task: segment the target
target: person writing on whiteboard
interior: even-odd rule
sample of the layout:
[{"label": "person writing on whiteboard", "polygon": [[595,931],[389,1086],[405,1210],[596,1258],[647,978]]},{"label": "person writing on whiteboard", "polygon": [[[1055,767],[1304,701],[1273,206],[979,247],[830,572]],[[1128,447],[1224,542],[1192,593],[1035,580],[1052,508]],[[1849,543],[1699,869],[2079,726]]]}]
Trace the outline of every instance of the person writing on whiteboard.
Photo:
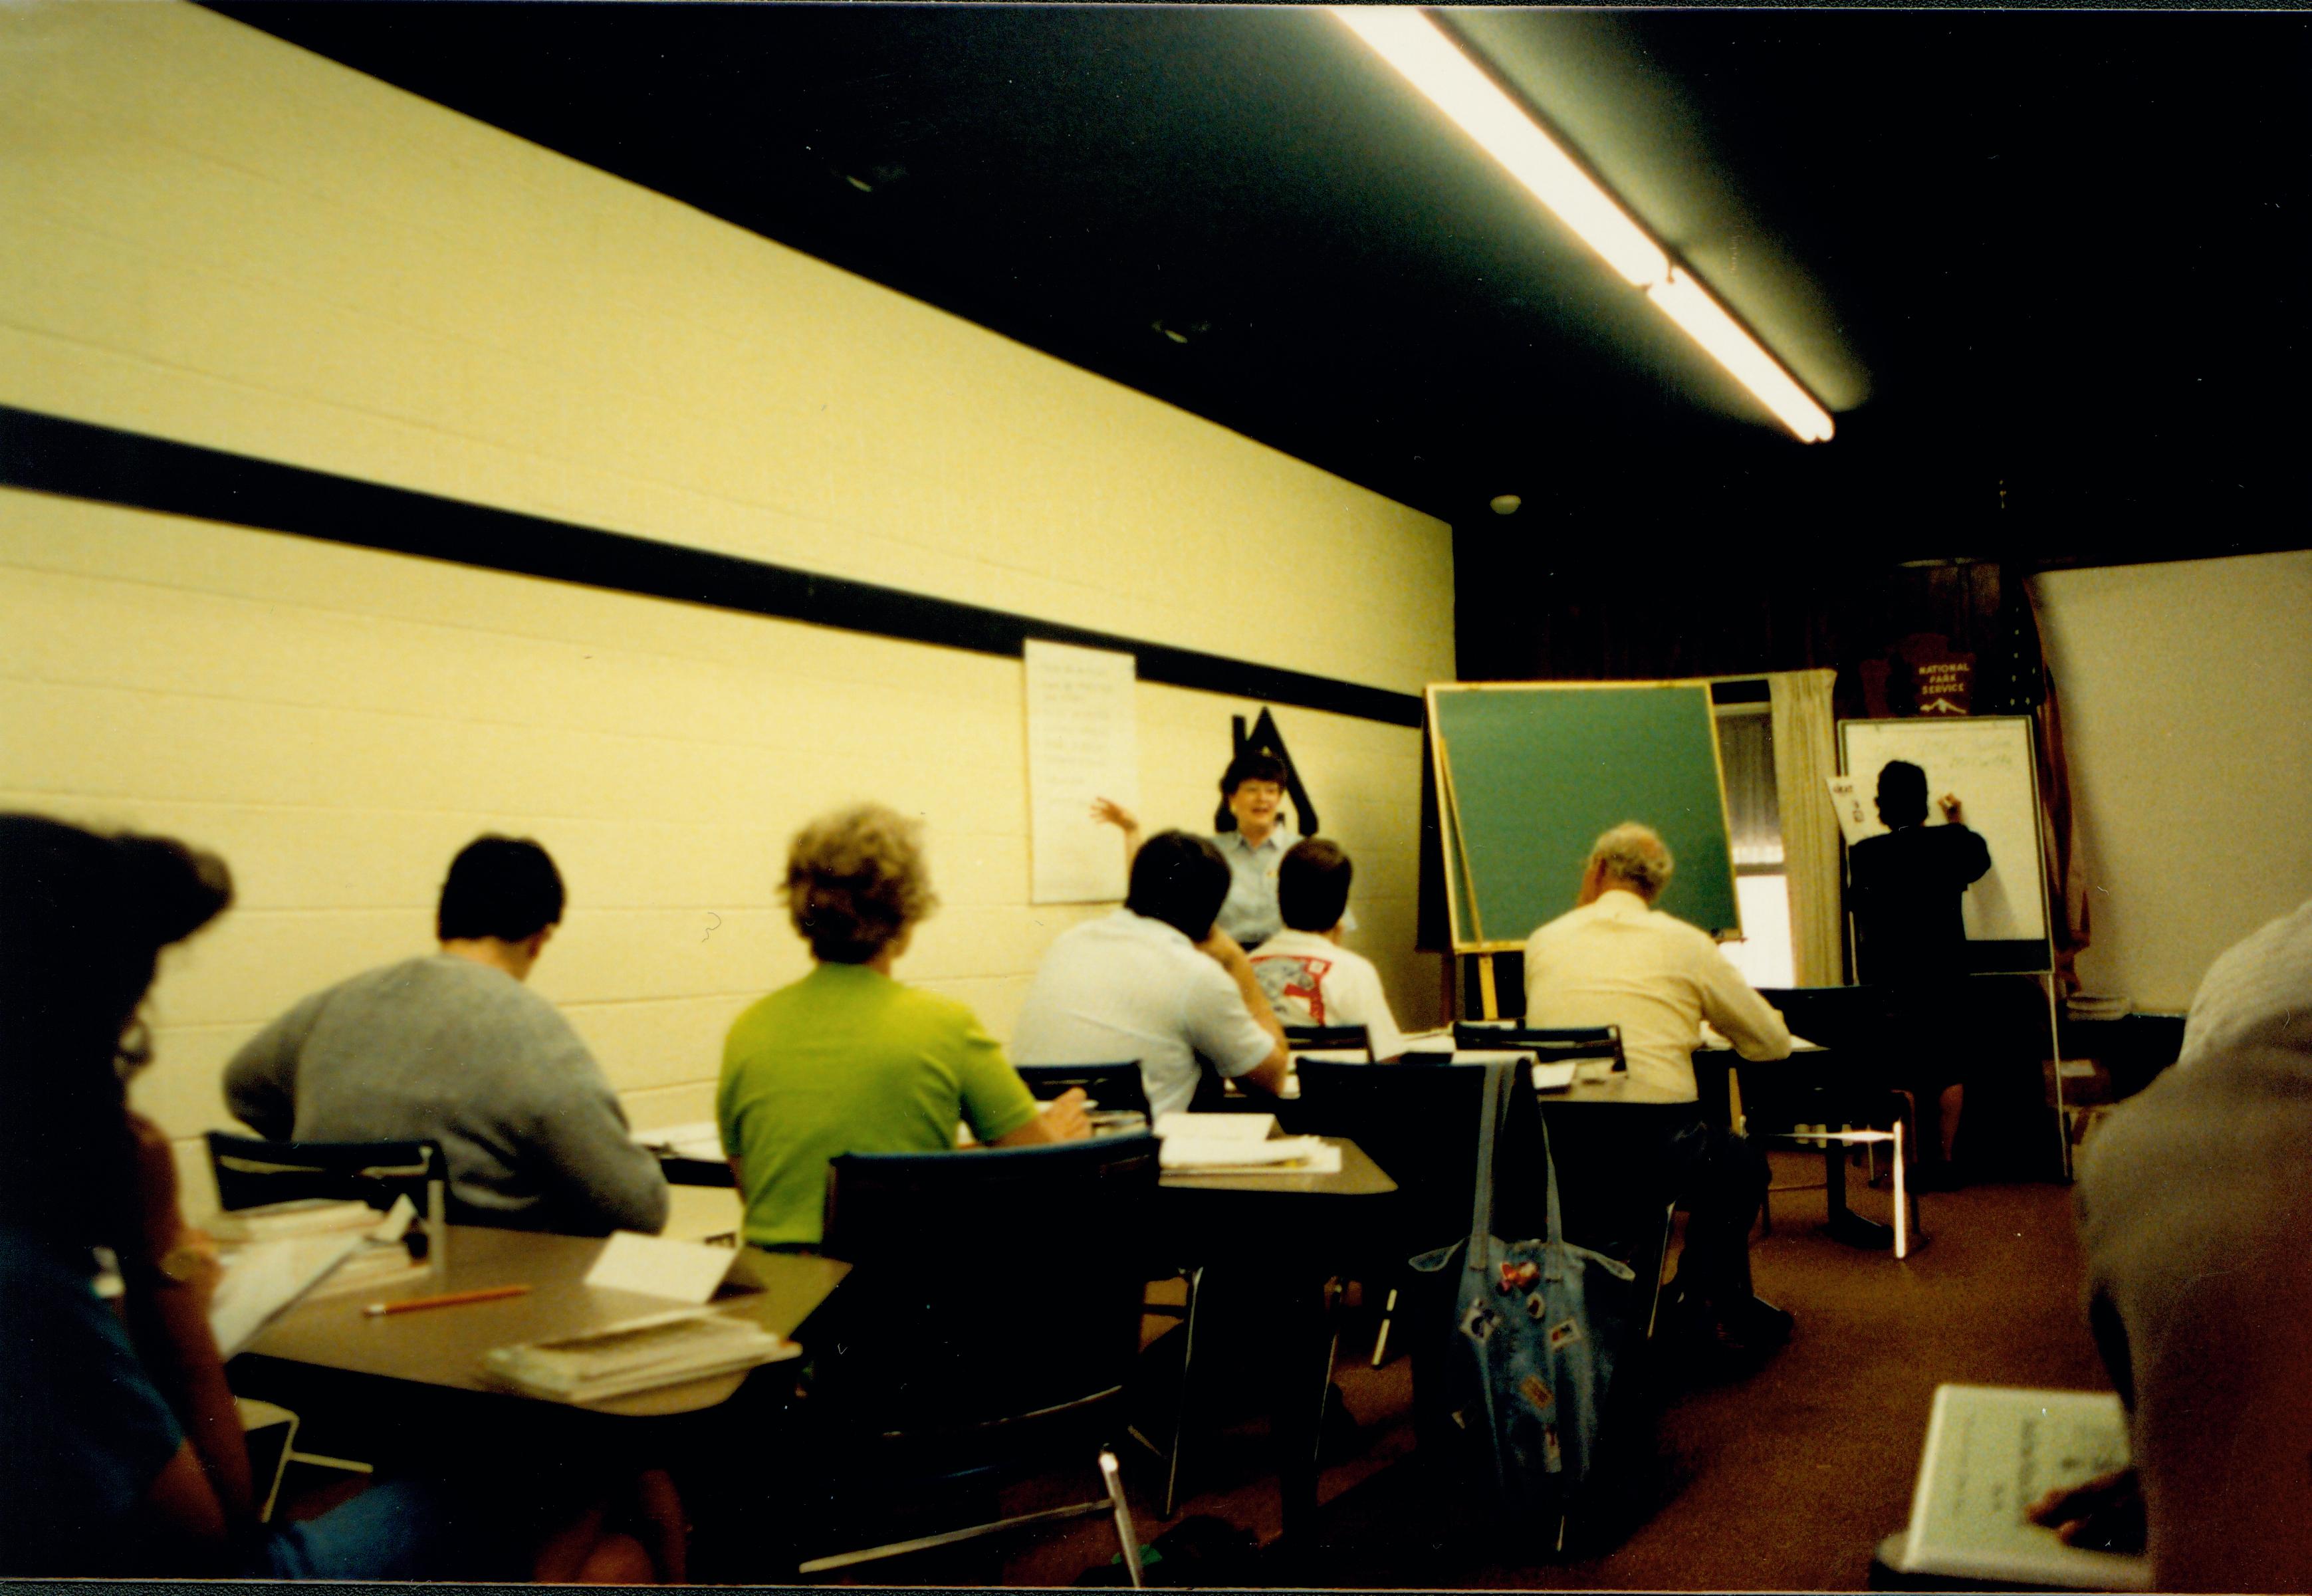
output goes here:
[{"label": "person writing on whiteboard", "polygon": [[[1281,814],[1289,773],[1283,760],[1265,751],[1249,749],[1238,754],[1225,769],[1219,785],[1234,829],[1217,833],[1213,839],[1230,873],[1230,890],[1214,923],[1243,949],[1251,951],[1283,926],[1277,899],[1277,876],[1284,855],[1300,838]],[[1093,818],[1125,832],[1127,861],[1137,853],[1141,837],[1137,817],[1105,797],[1094,802]]]},{"label": "person writing on whiteboard", "polygon": [[1947,794],[1939,802],[1947,824],[1928,828],[1928,785],[1924,769],[1908,761],[1892,760],[1880,768],[1876,805],[1887,832],[1859,841],[1850,851],[1852,897],[1862,977],[1877,984],[1948,979],[1966,973],[1961,897],[1990,867],[1990,855],[1983,838],[1964,823],[1959,799]]},{"label": "person writing on whiteboard", "polygon": [[1938,1188],[1955,1184],[1953,1156],[1965,1084],[1952,1077],[1958,1063],[1970,1056],[1958,1019],[1967,960],[1961,901],[1969,886],[1988,873],[1992,860],[1983,838],[1964,823],[1959,799],[1948,794],[1939,801],[1946,824],[1928,827],[1928,783],[1923,768],[1908,761],[1892,760],[1880,768],[1876,803],[1887,832],[1859,841],[1849,850],[1850,908],[1855,923],[1860,979],[1888,990],[1895,1012],[1890,1031],[1907,1057],[1896,1068],[1920,1109],[1922,1184]]},{"label": "person writing on whiteboard", "polygon": [[[1692,1060],[1704,1017],[1748,1060],[1774,1060],[1790,1055],[1792,1039],[1780,1014],[1753,989],[1704,931],[1653,908],[1673,873],[1671,852],[1652,828],[1628,821],[1599,836],[1587,861],[1575,908],[1536,930],[1524,946],[1527,1025],[1551,1028],[1619,1026],[1633,1099],[1691,1103],[1699,1096]],[[1765,1157],[1738,1133],[1707,1123],[1697,1116],[1671,1131],[1666,1162],[1690,1218],[1672,1292],[1673,1310],[1700,1338],[1739,1360],[1768,1354],[1790,1337],[1792,1316],[1754,1295],[1747,1240],[1770,1179]]]}]

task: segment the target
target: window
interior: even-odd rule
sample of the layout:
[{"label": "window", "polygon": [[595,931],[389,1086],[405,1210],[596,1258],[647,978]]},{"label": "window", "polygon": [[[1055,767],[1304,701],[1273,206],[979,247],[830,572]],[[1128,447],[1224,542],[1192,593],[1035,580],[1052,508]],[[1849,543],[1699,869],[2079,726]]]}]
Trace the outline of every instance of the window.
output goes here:
[{"label": "window", "polygon": [[[1765,702],[1716,702],[1713,708],[1725,786],[1738,901],[1744,928],[1743,938],[1723,944],[1728,958],[1755,987],[1784,987],[1795,985],[1795,965],[1776,783],[1770,706]],[[1727,682],[1713,689],[1713,697],[1730,697],[1753,684]]]}]

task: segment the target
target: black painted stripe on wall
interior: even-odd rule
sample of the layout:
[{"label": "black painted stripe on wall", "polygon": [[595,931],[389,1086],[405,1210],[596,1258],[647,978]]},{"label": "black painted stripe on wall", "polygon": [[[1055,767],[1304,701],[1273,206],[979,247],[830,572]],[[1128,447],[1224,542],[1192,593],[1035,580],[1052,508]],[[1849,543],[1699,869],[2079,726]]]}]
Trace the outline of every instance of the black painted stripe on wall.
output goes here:
[{"label": "black painted stripe on wall", "polygon": [[1133,653],[1140,680],[1418,728],[1424,715],[1421,697],[1108,634],[985,608],[466,502],[0,405],[0,485],[910,641],[1016,658],[1029,637]]}]

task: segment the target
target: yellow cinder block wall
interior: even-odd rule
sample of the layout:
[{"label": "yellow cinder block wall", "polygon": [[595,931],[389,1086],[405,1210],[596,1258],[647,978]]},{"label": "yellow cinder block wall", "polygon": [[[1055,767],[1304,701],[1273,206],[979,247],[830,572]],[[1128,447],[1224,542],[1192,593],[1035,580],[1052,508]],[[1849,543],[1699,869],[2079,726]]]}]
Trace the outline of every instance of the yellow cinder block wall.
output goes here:
[{"label": "yellow cinder block wall", "polygon": [[[1443,524],[1171,408],[197,8],[84,0],[0,10],[0,402],[358,478],[1408,692],[1453,673],[1451,541]],[[1001,1036],[1050,936],[1099,908],[1030,906],[1020,662],[74,500],[0,491],[0,804],[180,835],[223,853],[240,881],[239,907],[168,963],[154,998],[159,1057],[136,1095],[185,1144],[226,1119],[217,1073],[238,1043],[304,991],[429,945],[433,898],[450,853],[486,828],[537,835],[565,869],[572,911],[533,978],[587,1036],[639,1126],[705,1117],[723,1029],[742,1005],[806,966],[771,893],[775,853],[810,813],[863,795],[924,815],[943,900],[899,973],[972,1003]],[[1414,731],[1280,705],[1275,712],[1327,824],[1358,861],[1359,943],[1379,960],[1408,1020],[1431,1018],[1438,980],[1412,942],[1421,750]],[[1231,715],[1259,705],[1145,683],[1137,693],[1144,820],[1208,824]]]}]

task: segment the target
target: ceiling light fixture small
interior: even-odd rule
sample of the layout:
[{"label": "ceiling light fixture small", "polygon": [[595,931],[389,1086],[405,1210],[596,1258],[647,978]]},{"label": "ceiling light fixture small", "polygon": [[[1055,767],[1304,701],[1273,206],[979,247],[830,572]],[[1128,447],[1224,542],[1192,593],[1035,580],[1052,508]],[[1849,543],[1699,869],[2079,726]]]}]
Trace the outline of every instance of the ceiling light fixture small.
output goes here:
[{"label": "ceiling light fixture small", "polygon": [[1489,501],[1491,509],[1496,515],[1507,516],[1515,513],[1520,508],[1522,501],[1520,495],[1511,493],[1505,493],[1494,496]]}]

